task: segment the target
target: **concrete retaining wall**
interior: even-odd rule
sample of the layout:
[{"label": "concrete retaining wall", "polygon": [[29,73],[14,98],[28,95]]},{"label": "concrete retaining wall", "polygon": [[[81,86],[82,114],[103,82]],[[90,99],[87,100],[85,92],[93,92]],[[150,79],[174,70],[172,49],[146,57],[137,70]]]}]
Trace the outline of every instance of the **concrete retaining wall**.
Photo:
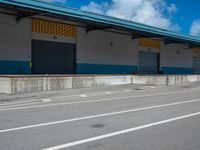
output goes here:
[{"label": "concrete retaining wall", "polygon": [[1,77],[0,80],[0,93],[12,94],[11,88],[12,82],[11,83],[11,78],[7,78]]},{"label": "concrete retaining wall", "polygon": [[39,92],[46,91],[61,90],[68,89],[72,88],[72,77],[25,77],[23,78],[10,78],[10,81],[8,80],[7,84],[11,84],[11,86],[7,86],[7,87],[12,89],[5,91],[10,91],[11,92],[7,94],[11,94],[22,93]]},{"label": "concrete retaining wall", "polygon": [[162,75],[164,76],[154,75],[143,76],[137,75],[129,75],[125,76],[121,75],[117,76],[98,76],[92,75],[90,76],[70,76],[64,77],[66,76],[41,76],[43,77],[38,76],[22,77],[15,76],[9,77],[0,77],[0,93],[12,94],[23,93],[40,92],[44,91],[63,90],[68,89],[83,88],[96,87],[114,85],[136,84],[157,85],[172,85],[185,83],[190,82],[195,82],[200,81],[200,75]]}]

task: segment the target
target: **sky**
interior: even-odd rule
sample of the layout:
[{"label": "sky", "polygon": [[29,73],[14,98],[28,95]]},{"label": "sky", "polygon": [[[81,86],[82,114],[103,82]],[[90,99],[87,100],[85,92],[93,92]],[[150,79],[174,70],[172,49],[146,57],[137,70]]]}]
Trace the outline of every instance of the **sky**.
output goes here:
[{"label": "sky", "polygon": [[54,3],[71,7],[87,11],[101,14],[120,18],[149,25],[169,30],[182,33],[200,37],[200,11],[199,13],[200,0],[143,0],[42,0],[50,3]]}]

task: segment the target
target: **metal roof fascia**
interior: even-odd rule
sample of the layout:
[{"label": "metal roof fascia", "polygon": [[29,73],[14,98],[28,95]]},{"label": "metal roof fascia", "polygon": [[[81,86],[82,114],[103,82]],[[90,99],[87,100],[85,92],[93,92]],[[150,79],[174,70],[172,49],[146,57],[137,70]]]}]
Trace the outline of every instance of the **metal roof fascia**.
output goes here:
[{"label": "metal roof fascia", "polygon": [[101,15],[96,14],[83,11],[76,9],[70,8],[52,4],[45,3],[40,1],[32,0],[0,0],[1,3],[4,3],[17,6],[29,8],[42,11],[50,12],[50,13],[62,15],[72,17],[86,20],[96,22],[112,25],[126,28],[131,29],[142,31],[159,35],[163,36],[170,37],[177,39],[181,39],[190,42],[195,42],[200,44],[200,38],[186,35],[181,34],[166,30],[141,24],[140,23],[136,23],[129,21],[124,20],[112,17]]}]

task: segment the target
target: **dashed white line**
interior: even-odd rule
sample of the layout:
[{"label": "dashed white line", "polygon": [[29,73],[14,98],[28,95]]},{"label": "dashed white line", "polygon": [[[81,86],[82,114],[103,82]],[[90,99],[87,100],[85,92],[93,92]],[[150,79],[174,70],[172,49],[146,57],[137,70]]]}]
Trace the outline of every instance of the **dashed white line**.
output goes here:
[{"label": "dashed white line", "polygon": [[106,92],[106,94],[112,94],[112,92]]},{"label": "dashed white line", "polygon": [[198,102],[200,101],[200,99],[196,99],[194,100],[184,101],[180,102],[164,104],[160,105],[156,105],[152,106],[139,108],[133,109],[122,111],[115,112],[102,114],[97,115],[93,115],[84,117],[77,118],[64,120],[59,121],[51,122],[40,124],[33,125],[20,127],[7,129],[1,130],[0,129],[0,133],[2,133],[14,131],[27,129],[39,127],[54,125],[63,123],[67,123],[71,122],[84,120],[89,119],[98,118],[102,117],[118,115],[128,113],[140,111],[152,109],[166,107],[178,105],[185,104],[189,103]]},{"label": "dashed white line", "polygon": [[82,97],[87,97],[87,95],[83,94],[78,96]]},{"label": "dashed white line", "polygon": [[41,101],[45,103],[52,102],[52,99],[50,98],[46,98],[48,99],[41,99]]},{"label": "dashed white line", "polygon": [[125,92],[129,92],[133,90],[128,89],[126,90],[123,91]]},{"label": "dashed white line", "polygon": [[183,119],[184,119],[200,115],[200,112],[196,112],[196,113],[185,115],[173,118],[160,121],[152,123],[146,124],[144,125],[131,128],[119,131],[106,134],[102,135],[89,138],[81,140],[68,143],[52,147],[43,149],[44,150],[57,150],[65,148],[70,148],[68,147],[76,146],[82,144],[99,140],[112,137],[128,133],[133,132],[139,130],[146,129],[144,128],[149,128],[151,127],[160,125],[165,124],[176,121]]}]

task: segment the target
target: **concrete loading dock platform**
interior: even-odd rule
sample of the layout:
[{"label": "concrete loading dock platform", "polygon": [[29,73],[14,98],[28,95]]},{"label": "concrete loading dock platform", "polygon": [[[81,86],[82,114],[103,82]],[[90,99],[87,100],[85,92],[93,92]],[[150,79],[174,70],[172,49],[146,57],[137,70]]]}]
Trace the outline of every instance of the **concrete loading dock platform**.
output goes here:
[{"label": "concrete loading dock platform", "polygon": [[195,82],[200,81],[200,75],[114,75],[116,76],[110,75],[85,75],[77,76],[79,75],[69,76],[57,75],[56,77],[55,75],[49,76],[51,75],[45,76],[19,76],[15,75],[17,76],[1,76],[0,79],[0,93],[15,94],[20,93],[24,93],[37,92],[46,91],[63,90],[68,89],[83,88],[96,87],[114,85],[138,84],[155,85],[172,85],[185,83],[190,82]]}]

